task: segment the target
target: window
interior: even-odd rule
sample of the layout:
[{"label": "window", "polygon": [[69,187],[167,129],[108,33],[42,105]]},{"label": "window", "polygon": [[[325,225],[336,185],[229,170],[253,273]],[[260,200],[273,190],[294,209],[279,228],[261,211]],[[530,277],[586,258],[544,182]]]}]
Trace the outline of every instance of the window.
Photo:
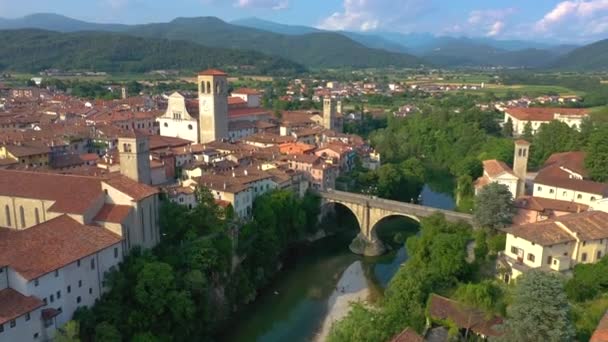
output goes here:
[{"label": "window", "polygon": [[54,276],[57,277],[59,276],[59,270],[55,270],[54,272]]},{"label": "window", "polygon": [[53,303],[54,301],[54,296],[52,293],[49,298],[50,298],[50,302]]},{"label": "window", "polygon": [[548,256],[547,259],[547,264],[551,265],[552,261],[553,257],[552,259],[552,256]]},{"label": "window", "polygon": [[25,223],[25,212],[23,206],[20,206],[20,216],[21,224],[22,228],[25,228],[26,224]]},{"label": "window", "polygon": [[568,252],[564,252],[563,254],[564,256],[568,256]]},{"label": "window", "polygon": [[93,294],[93,289],[91,288],[89,288],[89,294]]},{"label": "window", "polygon": [[554,189],[550,189],[549,193],[552,194],[556,191]]},{"label": "window", "polygon": [[91,270],[94,270],[95,268],[95,259],[92,258],[90,262],[90,266]]},{"label": "window", "polygon": [[583,241],[582,245],[585,246],[586,246],[586,241]]},{"label": "window", "polygon": [[77,267],[80,267],[81,261],[82,260],[77,260]]},{"label": "window", "polygon": [[0,332],[1,334],[4,330],[4,328],[3,324],[0,324]]},{"label": "window", "polygon": [[78,303],[81,303],[81,298],[79,295],[76,299],[77,304]]},{"label": "window", "polygon": [[117,258],[118,258],[118,248],[116,248],[118,247],[114,248],[114,257]]},{"label": "window", "polygon": [[5,205],[5,213],[7,226],[9,227],[11,226],[11,222],[10,209],[8,205]]},{"label": "window", "polygon": [[587,261],[587,253],[582,253],[581,257],[581,261],[583,262]]},{"label": "window", "polygon": [[25,317],[25,321],[29,321],[31,318],[30,313],[26,313]]},{"label": "window", "polygon": [[165,129],[166,128],[168,127],[168,123],[166,121],[164,124]]},{"label": "window", "polygon": [[43,298],[44,305],[46,306],[48,304],[46,296],[45,298]]},{"label": "window", "polygon": [[593,202],[597,200],[596,199],[593,195],[590,199],[592,203]]},{"label": "window", "polygon": [[542,187],[540,186],[538,186],[537,189],[538,191],[542,191]]},{"label": "window", "polygon": [[583,196],[580,194],[578,194],[577,197],[577,199],[582,199]]},{"label": "window", "polygon": [[57,291],[56,293],[57,299],[60,299],[61,297],[61,291]]},{"label": "window", "polygon": [[527,260],[533,262],[535,261],[535,256],[533,254],[529,253],[528,252]]},{"label": "window", "polygon": [[518,248],[513,246],[511,248],[511,253],[514,254],[518,254]]},{"label": "window", "polygon": [[597,252],[596,260],[600,260],[602,257],[602,252],[600,251]]},{"label": "window", "polygon": [[71,286],[67,286],[67,290],[66,288],[68,294],[71,293]]},{"label": "window", "polygon": [[34,281],[34,285],[36,288],[39,284],[39,281],[40,280],[36,279]]},{"label": "window", "polygon": [[13,328],[16,326],[16,320],[11,320],[10,323],[10,327]]},{"label": "window", "polygon": [[40,224],[40,221],[39,212],[38,208],[35,208],[35,219],[36,225]]},{"label": "window", "polygon": [[188,128],[189,130],[193,130],[193,126],[190,124],[189,123]]},{"label": "window", "polygon": [[39,337],[39,333],[35,333],[33,336],[34,339],[37,339]]},{"label": "window", "polygon": [[78,286],[79,288],[82,287],[82,280],[79,280],[78,282]]},{"label": "window", "polygon": [[567,195],[567,191],[563,191],[563,197],[566,197]]}]

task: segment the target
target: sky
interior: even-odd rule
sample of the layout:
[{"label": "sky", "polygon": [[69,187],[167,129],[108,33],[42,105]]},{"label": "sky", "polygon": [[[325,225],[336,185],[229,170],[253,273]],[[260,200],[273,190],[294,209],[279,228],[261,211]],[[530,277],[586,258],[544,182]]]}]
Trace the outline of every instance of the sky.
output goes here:
[{"label": "sky", "polygon": [[228,21],[253,16],[286,24],[312,26],[329,30],[374,31],[391,31],[404,33],[419,32],[428,32],[438,35],[489,37],[499,39],[550,40],[562,42],[587,42],[608,38],[608,0],[569,0],[565,1],[545,0],[170,0],[0,0],[0,17],[13,18],[33,13],[50,12],[88,21],[132,24],[169,21],[176,17],[215,16]]}]

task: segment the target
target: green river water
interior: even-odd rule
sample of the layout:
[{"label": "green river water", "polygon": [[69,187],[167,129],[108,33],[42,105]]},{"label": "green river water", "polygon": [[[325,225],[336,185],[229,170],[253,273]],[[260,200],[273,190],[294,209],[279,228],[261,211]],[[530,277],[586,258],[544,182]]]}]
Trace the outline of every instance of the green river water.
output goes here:
[{"label": "green river water", "polygon": [[[400,233],[406,237],[418,233],[418,225],[415,221],[403,218],[389,218],[380,223],[379,235],[385,243],[393,247],[392,251],[380,257],[371,258],[354,255],[349,251],[348,246],[359,230],[350,218],[339,217],[332,224],[342,232],[289,252],[290,256],[283,266],[282,270],[270,286],[260,293],[256,301],[241,310],[220,340],[225,341],[260,341],[265,342],[294,341],[312,341],[320,329],[329,309],[329,299],[344,271],[356,261],[361,261],[372,296],[372,301],[382,296],[383,291],[402,263],[407,260],[407,252],[403,244],[393,242],[395,234]],[[451,210],[454,206],[453,200],[450,196],[436,193],[426,186],[421,197],[424,204]],[[350,215],[342,212],[340,216]]]}]

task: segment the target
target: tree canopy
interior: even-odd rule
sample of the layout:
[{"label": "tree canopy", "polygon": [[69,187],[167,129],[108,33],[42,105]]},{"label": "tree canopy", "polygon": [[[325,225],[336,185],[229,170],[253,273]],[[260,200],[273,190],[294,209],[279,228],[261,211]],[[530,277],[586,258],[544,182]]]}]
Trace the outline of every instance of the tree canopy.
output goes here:
[{"label": "tree canopy", "polygon": [[513,204],[513,197],[509,189],[506,185],[495,183],[490,183],[479,190],[475,199],[474,220],[481,226],[495,229],[504,227],[511,224],[514,217],[517,211]]}]

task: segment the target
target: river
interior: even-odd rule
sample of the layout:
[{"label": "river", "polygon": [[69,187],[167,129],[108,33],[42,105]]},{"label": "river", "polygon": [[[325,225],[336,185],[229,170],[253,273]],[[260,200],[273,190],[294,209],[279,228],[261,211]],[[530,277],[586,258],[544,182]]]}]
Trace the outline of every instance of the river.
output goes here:
[{"label": "river", "polygon": [[[226,341],[259,341],[264,342],[287,341],[313,341],[320,332],[326,317],[335,298],[341,291],[338,284],[342,285],[346,279],[345,270],[362,270],[365,289],[370,294],[368,299],[373,302],[381,297],[384,290],[402,263],[407,260],[407,253],[403,243],[394,242],[395,234],[400,233],[405,237],[418,233],[418,224],[412,220],[401,218],[391,218],[384,220],[379,228],[379,235],[382,240],[393,247],[390,252],[382,256],[373,258],[357,256],[349,251],[348,246],[357,233],[357,229],[352,219],[339,219],[332,224],[342,232],[290,252],[283,269],[270,286],[260,293],[256,301],[242,309],[236,316],[232,328],[220,339]],[[447,209],[454,209],[454,199],[450,196],[432,191],[429,186],[425,186],[422,195],[422,204]]]}]

